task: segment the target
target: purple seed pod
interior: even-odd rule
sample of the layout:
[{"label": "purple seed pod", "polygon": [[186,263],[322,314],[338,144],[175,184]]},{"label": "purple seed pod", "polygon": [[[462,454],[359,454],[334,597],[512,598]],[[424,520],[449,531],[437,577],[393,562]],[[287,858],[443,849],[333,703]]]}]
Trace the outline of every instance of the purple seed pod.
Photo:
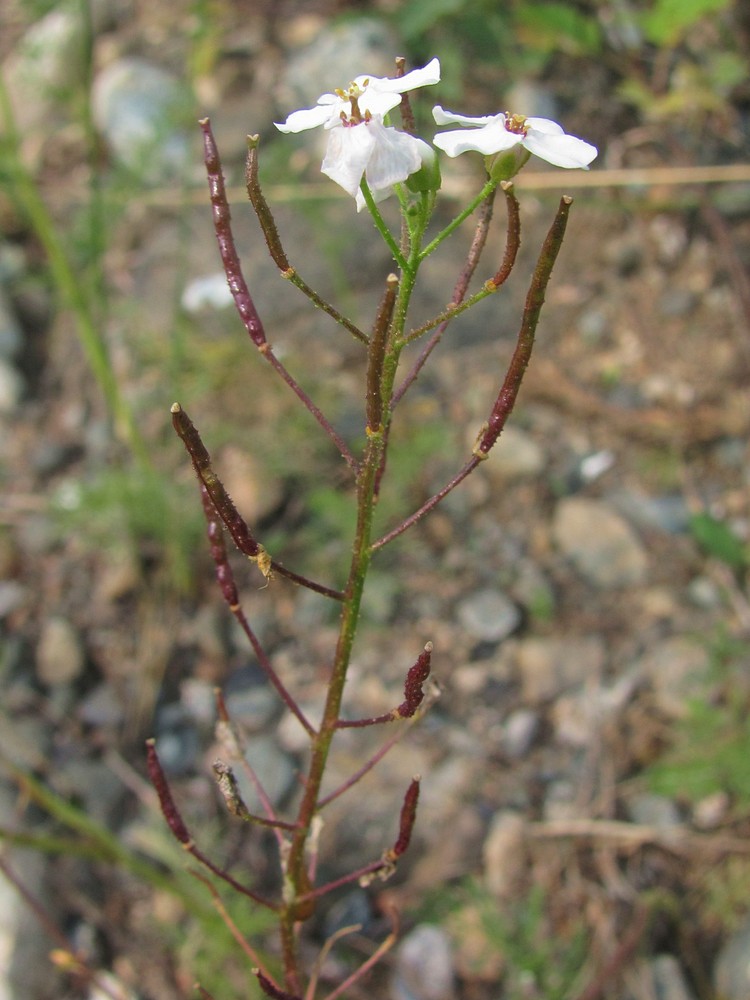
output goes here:
[{"label": "purple seed pod", "polygon": [[180,404],[176,402],[171,407],[172,421],[176,432],[183,442],[190,456],[199,479],[205,488],[216,511],[232,537],[238,549],[244,554],[260,562],[261,556],[265,557],[266,553],[253,537],[247,525],[234,504],[221,481],[213,470],[209,453],[205,447],[198,431]]},{"label": "purple seed pod", "polygon": [[147,758],[147,768],[150,780],[157,793],[162,812],[169,827],[176,839],[185,845],[191,844],[192,840],[188,831],[176,806],[155,749],[155,740],[149,738],[146,742]]},{"label": "purple seed pod", "polygon": [[210,122],[207,117],[199,122],[203,133],[204,143],[204,159],[208,179],[210,198],[213,210],[214,227],[224,270],[237,310],[252,341],[259,349],[267,343],[265,332],[244,278],[231,227],[231,215],[218,150],[211,128]]},{"label": "purple seed pod", "polygon": [[399,832],[397,840],[389,853],[389,859],[394,860],[402,855],[408,848],[415,822],[420,788],[420,776],[416,775],[413,779],[405,794],[400,816]]},{"label": "purple seed pod", "polygon": [[412,718],[424,698],[423,686],[430,673],[431,665],[431,654],[434,646],[429,641],[415,663],[409,670],[404,685],[404,700],[395,711],[396,718]]},{"label": "purple seed pod", "polygon": [[280,989],[266,976],[257,968],[253,970],[257,978],[260,986],[266,996],[270,997],[274,1000],[302,1000],[302,998],[294,994],[289,993]]}]

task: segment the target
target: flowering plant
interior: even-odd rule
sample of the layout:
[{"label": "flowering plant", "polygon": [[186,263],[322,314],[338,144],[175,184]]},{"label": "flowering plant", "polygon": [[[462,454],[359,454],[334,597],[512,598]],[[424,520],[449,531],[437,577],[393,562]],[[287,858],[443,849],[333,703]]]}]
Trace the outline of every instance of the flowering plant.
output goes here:
[{"label": "flowering plant", "polygon": [[[219,787],[233,816],[272,831],[278,848],[280,883],[277,898],[270,898],[213,862],[199,849],[181,816],[162,769],[154,741],[148,743],[148,769],[169,828],[188,852],[219,879],[260,907],[273,911],[278,921],[281,972],[278,976],[247,941],[242,943],[265,995],[280,1000],[314,1000],[323,957],[306,976],[300,960],[300,929],[325,894],[346,884],[389,878],[410,843],[416,819],[420,780],[416,775],[405,790],[395,841],[377,858],[325,884],[316,880],[320,819],[327,805],[349,791],[401,738],[437,695],[428,689],[433,647],[422,639],[405,676],[403,700],[390,711],[370,718],[343,718],[342,702],[368,570],[379,552],[422,519],[486,459],[512,411],[529,361],[545,292],[564,235],[571,199],[562,197],[532,274],[516,344],[470,455],[449,480],[417,510],[407,513],[380,538],[374,533],[374,509],[387,474],[388,444],[396,410],[454,318],[503,286],[514,268],[520,241],[520,208],[511,182],[491,169],[479,191],[445,228],[426,238],[441,182],[434,149],[416,134],[408,94],[440,80],[438,60],[407,74],[400,59],[396,78],[358,77],[345,88],[321,96],[315,107],[293,112],[278,128],[287,134],[321,126],[330,133],[322,170],[369,211],[393,258],[394,272],[384,275],[382,297],[370,330],[366,332],[310,287],[290,263],[258,178],[259,137],[249,137],[246,170],[247,191],[272,257],[282,275],[359,342],[363,351],[362,386],[364,444],[358,448],[343,436],[274,353],[244,277],[232,234],[230,214],[219,155],[208,119],[201,122],[214,224],[223,266],[240,318],[253,344],[318,423],[349,468],[356,518],[349,570],[344,583],[328,584],[294,571],[267,551],[227,494],[199,432],[179,403],[172,405],[172,420],[197,474],[219,589],[271,684],[308,739],[309,753],[295,814],[287,819],[277,814],[218,695],[219,737],[228,758],[213,765]],[[311,719],[281,677],[243,610],[225,542],[226,534],[272,587],[277,576],[329,598],[341,608],[338,637],[331,654],[325,703],[320,718]],[[457,123],[472,131],[439,133],[433,144],[451,155],[474,149],[488,156],[522,147],[562,166],[587,166],[597,150],[547,120],[506,115],[476,120],[434,108],[437,124]],[[476,211],[475,232],[449,301],[428,322],[409,327],[409,306],[421,264]],[[323,780],[331,746],[340,730],[389,725],[392,731],[379,750],[338,787],[323,794]],[[508,216],[504,257],[476,292],[468,292],[484,250],[498,189],[502,191]],[[391,933],[375,947],[371,956],[328,994],[326,1000],[341,996],[393,945],[396,934],[395,916]],[[241,799],[232,764],[246,769],[260,796],[261,812],[252,814]],[[397,238],[382,216],[376,202],[393,193],[400,200],[402,227]],[[403,374],[400,366],[405,347],[422,339],[422,349]],[[387,120],[398,106],[402,130]]]}]

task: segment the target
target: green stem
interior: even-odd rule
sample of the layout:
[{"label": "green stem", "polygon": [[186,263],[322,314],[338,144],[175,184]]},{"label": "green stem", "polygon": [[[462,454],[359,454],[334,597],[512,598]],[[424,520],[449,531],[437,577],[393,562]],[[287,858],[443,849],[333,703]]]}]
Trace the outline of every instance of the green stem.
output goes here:
[{"label": "green stem", "polygon": [[376,204],[372,194],[364,178],[361,180],[361,191],[365,200],[366,205],[372,217],[376,227],[391,251],[395,261],[403,271],[408,267],[407,262],[396,241],[385,222]]},{"label": "green stem", "polygon": [[453,232],[459,227],[491,193],[497,186],[500,181],[489,179],[479,193],[467,206],[464,210],[460,213],[420,252],[419,257],[420,262],[428,256]]}]

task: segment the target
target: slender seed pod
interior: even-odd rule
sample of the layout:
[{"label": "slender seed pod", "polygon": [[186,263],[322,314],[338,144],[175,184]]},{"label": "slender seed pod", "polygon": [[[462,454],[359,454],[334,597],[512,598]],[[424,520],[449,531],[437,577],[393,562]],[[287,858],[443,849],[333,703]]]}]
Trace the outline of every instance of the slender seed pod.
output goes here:
[{"label": "slender seed pod", "polygon": [[515,350],[487,423],[480,433],[479,439],[474,449],[474,457],[481,459],[486,458],[503,429],[515,403],[533,349],[535,334],[548,283],[564,236],[572,198],[565,196],[560,201],[557,213],[541,250],[527,296]]},{"label": "slender seed pod", "polygon": [[154,739],[150,739],[146,741],[147,761],[147,768],[150,780],[157,793],[163,815],[171,831],[178,841],[185,845],[192,844],[192,839],[173,800],[171,792],[156,751]]},{"label": "slender seed pod", "polygon": [[394,274],[389,274],[386,280],[386,288],[378,310],[368,348],[368,362],[366,378],[366,411],[367,429],[369,433],[376,433],[382,429],[383,406],[382,391],[383,368],[389,328],[395,304],[398,287],[398,277]]},{"label": "slender seed pod", "polygon": [[399,834],[395,843],[388,856],[390,860],[394,860],[402,855],[408,848],[411,838],[416,818],[416,813],[420,788],[420,776],[416,775],[412,780],[405,794],[400,816]]},{"label": "slender seed pod", "polygon": [[260,560],[263,549],[252,536],[246,523],[241,516],[222,483],[214,471],[211,462],[210,456],[197,430],[188,416],[179,403],[174,403],[171,408],[173,426],[184,444],[190,456],[199,479],[204,486],[216,511],[232,537],[239,550],[251,558]]}]

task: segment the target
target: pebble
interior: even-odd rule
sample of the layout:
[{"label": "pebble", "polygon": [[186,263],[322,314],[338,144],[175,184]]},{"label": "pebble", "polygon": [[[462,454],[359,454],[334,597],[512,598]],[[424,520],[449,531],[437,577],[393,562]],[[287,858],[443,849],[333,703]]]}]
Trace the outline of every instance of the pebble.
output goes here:
[{"label": "pebble", "polygon": [[612,589],[642,583],[646,578],[648,566],[646,551],[630,525],[608,504],[602,501],[579,497],[571,497],[560,500],[555,511],[552,530],[555,543],[561,551],[590,583],[605,589]]},{"label": "pebble", "polygon": [[[511,480],[533,478],[543,471],[546,461],[543,449],[529,433],[511,425],[505,428],[496,445],[490,454],[490,458],[485,467],[490,480],[495,484]],[[472,428],[472,434],[476,434],[476,429]]]},{"label": "pebble", "polygon": [[566,690],[596,679],[600,675],[604,665],[606,653],[603,641],[598,636],[584,636],[572,638],[536,637],[525,639],[519,642],[515,651],[516,668],[520,677],[523,700],[531,705],[558,697]]},{"label": "pebble", "polygon": [[605,724],[618,714],[630,700],[636,690],[638,679],[636,672],[630,672],[610,686],[601,685],[595,681],[587,683],[581,690],[563,696],[557,699],[551,709],[551,718],[553,723],[557,742],[570,747],[582,749],[590,746]]},{"label": "pebble", "polygon": [[0,357],[0,414],[12,414],[17,410],[25,392],[25,381],[14,366],[4,359]]},{"label": "pebble", "polygon": [[525,819],[518,813],[508,810],[502,810],[494,815],[483,847],[484,880],[489,891],[500,900],[511,900],[515,898],[526,874],[527,864],[526,848],[528,836]]},{"label": "pebble", "polygon": [[10,303],[5,289],[0,283],[0,358],[10,362],[14,360],[20,352],[24,339],[20,324]]},{"label": "pebble", "polygon": [[670,534],[681,534],[687,530],[691,516],[684,494],[670,494],[659,496],[649,496],[645,493],[633,491],[623,491],[610,498],[613,506],[630,521],[643,528],[655,528]]},{"label": "pebble", "polygon": [[181,306],[188,313],[193,314],[208,310],[225,308],[233,305],[233,297],[224,271],[198,277],[187,283],[181,295]]},{"label": "pebble", "polygon": [[198,734],[182,705],[175,703],[165,705],[158,710],[154,725],[158,753],[163,770],[168,777],[181,777],[193,771],[197,763],[200,748]]},{"label": "pebble", "polygon": [[258,732],[267,726],[277,713],[281,704],[278,694],[258,668],[246,667],[235,671],[228,680],[224,690],[224,698],[227,711],[232,722],[238,724],[247,732]]},{"label": "pebble", "polygon": [[522,618],[521,611],[514,602],[501,591],[493,589],[479,590],[461,601],[457,608],[457,616],[461,625],[473,638],[490,642],[498,642],[512,634],[520,624]]},{"label": "pebble", "polygon": [[85,666],[85,654],[79,633],[67,619],[60,617],[50,617],[43,623],[36,651],[36,676],[44,685],[52,686],[70,684],[80,676]]},{"label": "pebble", "polygon": [[401,45],[384,21],[366,17],[354,17],[337,23],[325,22],[314,39],[304,47],[289,53],[283,77],[279,85],[279,101],[287,114],[290,109],[312,107],[320,94],[346,87],[355,77],[364,73],[385,77],[393,75],[395,66],[392,53],[400,51]]},{"label": "pebble", "polygon": [[[296,766],[274,738],[261,735],[250,740],[245,753],[247,761],[259,779],[268,798],[274,806],[279,806],[295,784]],[[249,811],[256,814],[263,815],[263,809],[255,787],[242,766],[236,762],[227,761],[232,767],[242,797]]]},{"label": "pebble", "polygon": [[96,74],[92,88],[92,112],[95,123],[118,163],[137,174],[141,181],[163,183],[167,178],[173,184],[176,175],[183,175],[192,165],[192,156],[187,135],[179,124],[190,106],[190,99],[183,85],[171,74],[157,66],[138,58],[122,58],[110,64]]},{"label": "pebble", "polygon": [[627,806],[630,819],[635,823],[665,831],[681,826],[682,821],[680,814],[674,801],[668,797],[647,793],[640,793],[632,797],[628,802]]},{"label": "pebble", "polygon": [[[646,961],[639,962],[633,972],[634,982],[638,984],[636,997],[653,997],[659,1000],[694,1000],[694,994],[688,985],[681,966],[675,957],[664,953]],[[633,995],[628,993],[628,1000]]]},{"label": "pebble", "polygon": [[652,686],[657,706],[664,713],[674,718],[683,718],[688,710],[687,699],[700,695],[705,689],[705,678],[708,665],[706,649],[698,642],[683,636],[672,636],[653,645],[636,661],[635,668]]},{"label": "pebble", "polygon": [[750,919],[746,918],[744,923],[731,935],[720,951],[716,963],[714,980],[716,995],[725,1000],[747,1000],[750,995]]},{"label": "pebble", "polygon": [[80,703],[77,709],[78,718],[88,725],[98,728],[115,728],[120,726],[124,720],[125,714],[123,700],[110,682],[103,682],[91,690]]},{"label": "pebble", "polygon": [[502,733],[502,747],[507,756],[515,760],[523,758],[529,751],[540,729],[540,719],[537,713],[530,709],[522,708],[511,713],[504,723]]},{"label": "pebble", "polygon": [[84,83],[86,63],[84,55],[85,25],[75,5],[61,4],[38,20],[26,31],[2,66],[3,76],[6,81],[19,132],[23,137],[23,154],[33,163],[38,160],[47,129],[57,114],[57,128],[62,102],[59,96]]},{"label": "pebble", "polygon": [[456,1000],[455,978],[451,943],[445,931],[435,925],[419,924],[403,940],[397,950],[390,994],[391,1000]]}]

